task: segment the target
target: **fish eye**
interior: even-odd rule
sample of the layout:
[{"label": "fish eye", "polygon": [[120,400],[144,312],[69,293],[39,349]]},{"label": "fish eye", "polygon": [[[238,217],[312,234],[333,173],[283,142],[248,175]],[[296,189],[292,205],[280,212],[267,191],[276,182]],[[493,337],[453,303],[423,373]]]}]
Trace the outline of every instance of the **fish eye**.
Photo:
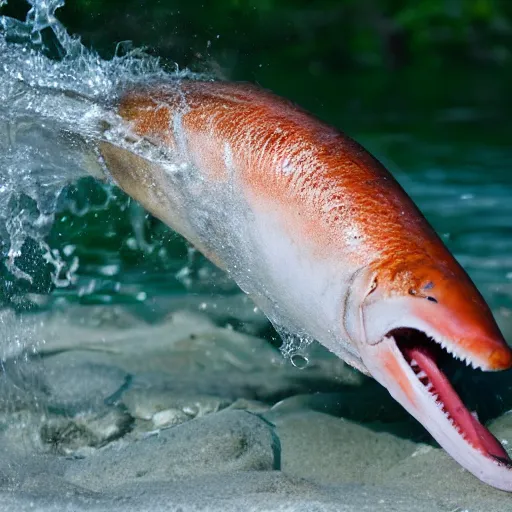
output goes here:
[{"label": "fish eye", "polygon": [[422,295],[424,294],[418,294],[418,292],[414,289],[412,288],[408,290],[410,295],[422,298],[424,298],[432,302],[437,303],[438,303],[437,299],[432,296]]}]

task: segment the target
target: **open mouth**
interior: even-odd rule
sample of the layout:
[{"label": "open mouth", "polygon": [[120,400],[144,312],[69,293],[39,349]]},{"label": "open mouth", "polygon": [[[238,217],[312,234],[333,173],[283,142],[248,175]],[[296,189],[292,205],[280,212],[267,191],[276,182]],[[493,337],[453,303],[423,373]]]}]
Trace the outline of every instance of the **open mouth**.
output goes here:
[{"label": "open mouth", "polygon": [[[453,427],[464,440],[487,457],[491,458],[498,464],[512,467],[512,461],[498,440],[478,421],[477,417],[468,410],[450,383],[439,365],[449,358],[458,359],[439,343],[419,330],[407,328],[399,328],[391,331],[388,336],[393,338],[405,360],[438,408],[442,411]],[[466,364],[470,365],[471,361],[465,360]]]}]

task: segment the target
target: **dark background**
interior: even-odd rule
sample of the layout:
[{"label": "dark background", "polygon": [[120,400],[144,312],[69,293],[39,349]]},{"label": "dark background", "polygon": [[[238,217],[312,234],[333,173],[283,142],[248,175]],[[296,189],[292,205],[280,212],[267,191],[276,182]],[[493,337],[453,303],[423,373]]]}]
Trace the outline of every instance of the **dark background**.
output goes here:
[{"label": "dark background", "polygon": [[[187,65],[198,61],[201,67],[207,63],[234,79],[250,72],[244,64],[246,58],[258,54],[266,66],[287,62],[291,67],[300,66],[306,73],[321,74],[323,70],[364,68],[395,69],[417,66],[434,68],[481,64],[487,66],[498,66],[510,63],[512,3],[506,0],[221,0],[214,1],[175,0],[68,0],[63,8],[57,11],[60,19],[71,31],[81,35],[85,43],[108,54],[114,43],[128,39],[138,46],[147,45],[160,55]],[[28,5],[23,2],[11,0],[5,10],[21,18]]]},{"label": "dark background", "polygon": [[[273,75],[273,84],[299,73],[306,87],[340,72],[338,78],[364,74],[378,81],[374,86],[408,80],[412,74],[415,78],[416,95],[431,97],[433,90],[449,88],[451,81],[445,76],[470,70],[485,74],[509,70],[512,60],[512,2],[504,0],[220,0],[207,2],[196,0],[68,0],[65,6],[57,11],[58,17],[71,33],[80,35],[86,46],[92,47],[104,57],[112,56],[118,42],[130,40],[135,47],[145,47],[148,52],[160,56],[169,64],[209,72],[226,79],[262,81]],[[29,6],[25,1],[11,0],[2,12],[23,19]],[[466,88],[474,88],[470,80]]]}]

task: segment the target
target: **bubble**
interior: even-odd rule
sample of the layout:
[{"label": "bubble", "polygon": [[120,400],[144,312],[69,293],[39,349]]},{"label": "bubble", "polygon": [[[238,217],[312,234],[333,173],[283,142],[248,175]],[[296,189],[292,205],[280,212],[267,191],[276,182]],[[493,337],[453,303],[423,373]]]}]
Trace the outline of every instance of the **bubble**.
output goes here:
[{"label": "bubble", "polygon": [[99,271],[102,275],[107,276],[113,276],[119,273],[120,269],[119,265],[117,264],[111,264],[109,265],[104,265],[99,268]]},{"label": "bubble", "polygon": [[279,348],[284,359],[289,359],[294,366],[300,369],[304,369],[309,364],[309,360],[306,355],[308,348],[313,341],[313,338],[303,333],[298,332],[296,333],[292,333],[278,325],[274,324],[274,327],[282,339],[282,343]]},{"label": "bubble", "polygon": [[290,356],[290,360],[293,366],[299,369],[304,369],[308,366],[309,362],[308,358],[305,355],[297,353]]}]

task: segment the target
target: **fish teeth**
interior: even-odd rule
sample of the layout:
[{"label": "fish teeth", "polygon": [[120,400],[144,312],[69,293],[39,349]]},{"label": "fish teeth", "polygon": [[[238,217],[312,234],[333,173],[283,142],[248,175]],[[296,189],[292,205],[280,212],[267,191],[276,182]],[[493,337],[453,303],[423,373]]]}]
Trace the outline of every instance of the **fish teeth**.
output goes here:
[{"label": "fish teeth", "polygon": [[477,361],[473,360],[470,355],[459,352],[456,346],[451,343],[443,338],[427,333],[425,333],[430,339],[440,345],[442,349],[448,353],[455,359],[465,363],[465,365],[474,369],[479,369],[484,368]]},{"label": "fish teeth", "polygon": [[428,376],[427,375],[423,370],[421,371],[417,374],[418,379],[421,379]]}]

